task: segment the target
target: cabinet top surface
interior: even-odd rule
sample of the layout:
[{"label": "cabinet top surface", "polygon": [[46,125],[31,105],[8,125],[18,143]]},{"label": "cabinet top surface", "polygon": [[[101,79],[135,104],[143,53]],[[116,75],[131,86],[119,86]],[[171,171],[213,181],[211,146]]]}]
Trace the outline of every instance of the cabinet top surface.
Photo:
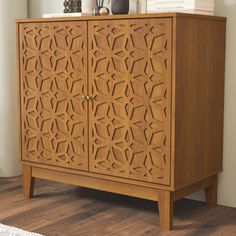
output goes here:
[{"label": "cabinet top surface", "polygon": [[135,19],[156,18],[169,18],[182,17],[199,18],[203,19],[220,20],[225,21],[226,17],[217,16],[203,15],[196,14],[180,13],[175,12],[173,13],[162,13],[142,14],[135,14],[119,15],[99,16],[91,16],[71,17],[67,17],[53,18],[55,17],[49,18],[31,18],[17,19],[16,22],[19,23],[31,23],[44,22],[73,21],[85,21],[90,20],[88,21],[99,20],[105,20],[118,19],[116,20],[123,19]]}]

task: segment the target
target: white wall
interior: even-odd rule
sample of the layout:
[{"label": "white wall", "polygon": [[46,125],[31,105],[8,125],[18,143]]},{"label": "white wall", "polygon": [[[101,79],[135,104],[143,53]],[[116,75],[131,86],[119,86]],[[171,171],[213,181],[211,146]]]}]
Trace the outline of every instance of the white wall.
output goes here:
[{"label": "white wall", "polygon": [[[227,28],[226,51],[226,72],[225,95],[225,100],[224,141],[224,159],[223,166],[224,170],[219,179],[218,204],[236,207],[236,0],[215,0],[216,10],[216,15],[227,16]],[[203,191],[192,196],[192,198],[202,200],[204,200]]]},{"label": "white wall", "polygon": [[226,73],[225,96],[225,106],[224,147],[224,171],[221,176],[220,180],[219,197],[219,203],[223,205],[233,206],[236,207],[236,0],[216,0],[216,7],[218,15],[224,15],[228,17],[227,26],[226,61]]},{"label": "white wall", "polygon": [[0,176],[3,177],[18,175],[21,173],[21,168],[19,164],[18,140],[17,105],[17,96],[16,61],[16,31],[15,18],[21,18],[27,16],[27,0],[8,0],[6,1],[1,1],[0,14],[0,61]]},{"label": "white wall", "polygon": [[[50,13],[62,13],[64,9],[64,5],[63,7],[64,0],[28,0],[29,4],[29,17],[33,18],[42,17],[43,14]],[[130,0],[130,11],[131,13],[135,11],[136,7],[136,5],[135,0]],[[105,3],[109,1],[107,0],[105,0]],[[109,3],[109,7],[110,9],[110,5]]]},{"label": "white wall", "polygon": [[[42,14],[51,13],[63,13],[64,7],[63,5],[64,1],[65,0],[28,0],[29,4],[29,17],[35,18],[40,17],[42,17]],[[22,0],[18,0],[20,1]]]}]

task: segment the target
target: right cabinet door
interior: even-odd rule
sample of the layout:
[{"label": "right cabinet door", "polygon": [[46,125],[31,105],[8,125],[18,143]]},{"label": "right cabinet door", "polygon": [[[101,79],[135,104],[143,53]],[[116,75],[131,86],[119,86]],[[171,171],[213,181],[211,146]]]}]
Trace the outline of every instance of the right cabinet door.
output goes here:
[{"label": "right cabinet door", "polygon": [[89,171],[107,175],[142,181],[170,185],[170,136],[171,102],[171,66],[172,36],[172,21],[168,18],[163,19],[146,19],[95,21],[89,22],[89,43],[89,93],[91,97],[89,112],[89,140],[90,145],[89,158]]}]

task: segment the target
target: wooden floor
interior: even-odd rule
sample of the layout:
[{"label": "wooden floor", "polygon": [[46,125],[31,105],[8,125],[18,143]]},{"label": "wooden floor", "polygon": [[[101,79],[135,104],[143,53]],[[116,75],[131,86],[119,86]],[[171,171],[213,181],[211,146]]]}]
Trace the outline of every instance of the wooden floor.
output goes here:
[{"label": "wooden floor", "polygon": [[30,231],[34,231],[49,236],[78,236],[82,235],[95,236],[100,236],[119,235],[123,236],[156,235],[181,236],[185,235],[192,236],[207,236],[211,235],[236,236],[236,209],[219,206],[215,208],[208,208],[204,203],[188,200],[182,200],[175,203],[174,214],[174,218],[175,230],[171,232],[161,232],[159,225],[159,217],[157,207],[157,203],[149,201],[82,188],[51,182],[39,180],[36,181],[35,197],[30,200],[25,200],[22,195],[21,177],[16,178],[0,179],[0,223],[18,227]]}]

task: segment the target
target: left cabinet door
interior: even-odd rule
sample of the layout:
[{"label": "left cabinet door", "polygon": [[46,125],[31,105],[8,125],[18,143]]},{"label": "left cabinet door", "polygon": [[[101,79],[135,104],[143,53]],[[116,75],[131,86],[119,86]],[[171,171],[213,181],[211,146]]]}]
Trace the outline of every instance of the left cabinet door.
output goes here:
[{"label": "left cabinet door", "polygon": [[67,168],[88,171],[88,150],[87,105],[82,96],[87,94],[87,22],[53,22],[51,23],[25,23],[19,24],[19,64],[20,74],[19,78],[20,100],[20,119],[21,141],[21,150],[22,160],[26,161]]}]

